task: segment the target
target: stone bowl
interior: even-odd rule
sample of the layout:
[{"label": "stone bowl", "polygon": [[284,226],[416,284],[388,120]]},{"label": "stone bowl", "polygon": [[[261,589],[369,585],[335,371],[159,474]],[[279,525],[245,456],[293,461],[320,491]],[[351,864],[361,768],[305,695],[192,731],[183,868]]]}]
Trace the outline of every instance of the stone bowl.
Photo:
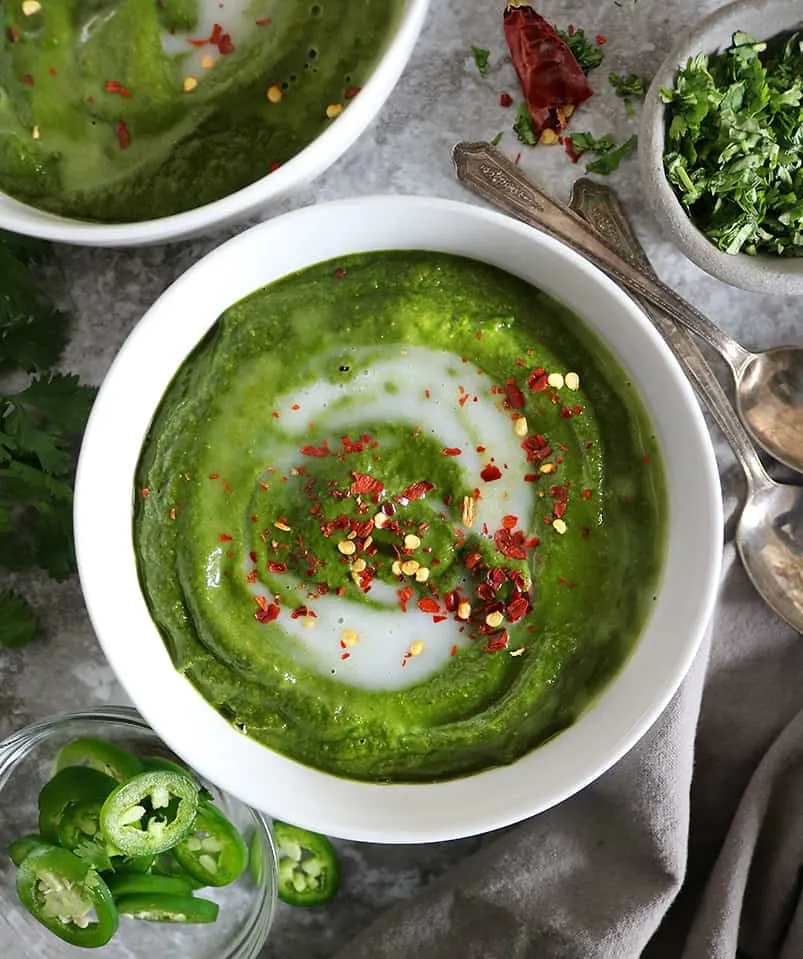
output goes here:
[{"label": "stone bowl", "polygon": [[709,274],[734,286],[754,292],[780,294],[803,294],[803,259],[768,255],[728,254],[721,251],[693,223],[665,176],[663,162],[666,125],[666,108],[660,97],[660,88],[673,86],[676,70],[699,53],[713,54],[729,47],[733,33],[739,30],[764,40],[803,27],[803,0],[739,0],[724,6],[700,21],[684,34],[659,68],[648,90],[643,108],[639,138],[639,160],[646,197],[663,230],[692,262]]}]

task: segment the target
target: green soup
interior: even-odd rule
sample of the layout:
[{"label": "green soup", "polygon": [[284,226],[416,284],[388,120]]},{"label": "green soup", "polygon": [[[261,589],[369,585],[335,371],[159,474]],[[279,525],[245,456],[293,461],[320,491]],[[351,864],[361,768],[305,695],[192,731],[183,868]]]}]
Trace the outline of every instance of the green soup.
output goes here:
[{"label": "green soup", "polygon": [[139,221],[183,212],[222,198],[270,173],[311,143],[359,94],[395,28],[404,0],[225,0],[54,0],[21,0],[3,5],[3,55],[0,59],[0,188],[16,198],[53,213],[88,220],[112,222]]},{"label": "green soup", "polygon": [[180,369],[161,404],[143,448],[136,481],[134,532],[143,593],[175,664],[211,704],[246,734],[301,762],[344,777],[380,781],[425,781],[459,776],[515,760],[574,722],[625,661],[649,616],[663,560],[667,508],[663,470],[645,409],[626,374],[595,335],[569,310],[524,282],[490,266],[440,253],[362,254],[312,267],[255,293],[227,310]]}]

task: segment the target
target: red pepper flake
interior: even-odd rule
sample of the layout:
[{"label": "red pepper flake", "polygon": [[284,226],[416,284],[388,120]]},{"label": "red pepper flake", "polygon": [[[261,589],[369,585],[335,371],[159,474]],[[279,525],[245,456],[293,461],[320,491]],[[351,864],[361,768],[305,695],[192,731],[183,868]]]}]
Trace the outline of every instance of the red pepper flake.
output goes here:
[{"label": "red pepper flake", "polygon": [[487,450],[485,446],[478,445],[475,450],[479,453],[483,453]]},{"label": "red pepper flake", "polygon": [[171,508],[169,512],[169,515],[170,519],[174,521],[176,518],[176,510],[175,508]]},{"label": "red pepper flake", "polygon": [[208,478],[211,480],[216,480],[220,477],[218,473],[211,473]]},{"label": "red pepper flake", "polygon": [[376,478],[364,473],[352,472],[353,481],[350,487],[350,491],[352,495],[377,495],[383,492],[384,488],[384,484]]},{"label": "red pepper flake", "polygon": [[553,506],[553,517],[556,519],[562,519],[565,514],[567,506],[566,502],[556,502]]},{"label": "red pepper flake", "polygon": [[650,462],[650,456],[646,453],[643,457],[643,463],[647,466]]},{"label": "red pepper flake", "polygon": [[530,611],[530,604],[529,599],[525,596],[518,596],[509,603],[506,609],[506,615],[509,622],[514,624]]},{"label": "red pepper flake", "polygon": [[400,607],[403,613],[406,613],[408,604],[413,595],[413,590],[409,587],[405,587],[396,591],[399,598]]},{"label": "red pepper flake", "polygon": [[131,98],[132,95],[130,91],[115,80],[109,80],[106,84],[105,89],[107,93],[120,95],[127,98]]},{"label": "red pepper flake", "polygon": [[504,529],[511,530],[516,527],[518,521],[518,517],[512,514],[508,514],[503,517],[502,521],[502,525]]},{"label": "red pepper flake", "polygon": [[417,601],[417,605],[420,610],[425,613],[432,613],[437,614],[440,608],[438,603],[432,599],[427,597],[423,597]]},{"label": "red pepper flake", "polygon": [[268,563],[268,568],[270,572],[278,574],[287,573],[288,571],[288,565],[283,562],[276,562],[272,561]]},{"label": "red pepper flake", "polygon": [[583,498],[583,499],[588,500],[592,496],[592,492],[594,492],[589,488],[585,488],[587,489],[583,489],[581,494]]},{"label": "red pepper flake", "polygon": [[465,393],[460,397],[459,401],[459,405],[462,409],[469,398],[469,393]]},{"label": "red pepper flake", "polygon": [[253,550],[249,552],[249,559],[250,559],[252,563],[257,563],[258,561],[257,553]]},{"label": "red pepper flake", "polygon": [[[258,609],[255,614],[255,618],[261,623],[266,624],[276,620],[278,617],[280,610],[279,605],[272,603],[265,608]],[[257,597],[257,599],[264,599],[264,597]]]},{"label": "red pepper flake", "polygon": [[453,645],[451,649],[450,654],[452,656],[456,656],[458,649],[457,645]]},{"label": "red pepper flake", "polygon": [[498,467],[492,464],[487,464],[482,470],[480,474],[484,482],[491,482],[500,479],[502,474]]},{"label": "red pepper flake", "polygon": [[221,55],[227,55],[233,53],[235,50],[230,34],[223,34],[218,44],[218,50]]},{"label": "red pepper flake", "polygon": [[271,18],[260,18],[255,21],[255,25],[262,27],[269,25],[272,21]]},{"label": "red pepper flake", "polygon": [[28,85],[33,86],[35,85],[34,77],[30,74],[26,74],[21,78],[21,82]]},{"label": "red pepper flake", "polygon": [[274,172],[280,168],[281,164],[277,161],[273,161],[270,165],[270,172]]},{"label": "red pepper flake", "polygon": [[429,481],[421,480],[411,484],[400,493],[400,498],[412,501],[422,497],[435,488],[434,484]]},{"label": "red pepper flake", "polygon": [[481,553],[475,552],[468,555],[464,562],[465,567],[470,570],[474,568],[480,561],[482,558]]},{"label": "red pepper flake", "polygon": [[226,534],[221,534],[219,537],[219,541],[222,542],[230,542],[232,541],[232,537],[230,535]]},{"label": "red pepper flake", "polygon": [[328,442],[324,440],[319,448],[312,445],[306,445],[301,447],[300,451],[302,455],[317,457],[325,457],[329,455],[330,451],[328,446]]},{"label": "red pepper flake", "polygon": [[564,150],[573,163],[577,163],[584,151],[580,151],[576,150],[571,136],[567,135],[563,139]]},{"label": "red pepper flake", "polygon": [[583,407],[579,405],[575,405],[572,409],[573,414],[576,415],[581,415],[583,411]]},{"label": "red pepper flake", "polygon": [[492,652],[504,649],[508,646],[508,635],[506,630],[502,630],[491,639],[483,649],[483,652]]},{"label": "red pepper flake", "polygon": [[58,74],[56,69],[55,68],[51,66],[49,69],[49,73],[51,77],[56,77]]},{"label": "red pepper flake", "polygon": [[539,367],[531,371],[527,381],[529,388],[534,392],[540,392],[546,390],[547,386],[548,375],[544,368]]},{"label": "red pepper flake", "polygon": [[600,34],[595,35],[595,40],[598,45],[604,45],[607,41],[605,36]]},{"label": "red pepper flake", "polygon": [[518,151],[514,159],[514,165],[519,165],[521,158],[521,151]]},{"label": "red pepper flake", "polygon": [[560,411],[560,417],[567,419],[572,417],[572,411],[567,406],[563,406]]},{"label": "red pepper flake", "polygon": [[452,612],[456,611],[457,607],[459,604],[459,597],[456,590],[448,592],[444,596],[444,604],[447,611]]},{"label": "red pepper flake", "polygon": [[525,482],[529,482],[530,483],[539,481],[540,477],[540,474],[525,474],[523,478]]},{"label": "red pepper flake", "polygon": [[542,434],[528,435],[521,444],[521,448],[525,451],[526,457],[528,462],[535,465],[540,463],[547,459],[552,453],[552,449]]},{"label": "red pepper flake", "polygon": [[350,100],[357,96],[361,91],[362,87],[353,86],[349,86],[345,88],[344,97],[345,100]]},{"label": "red pepper flake", "polygon": [[121,119],[117,124],[116,131],[119,144],[121,149],[127,149],[131,143],[131,138],[125,121]]},{"label": "red pepper flake", "polygon": [[301,605],[291,612],[291,619],[297,619],[301,617],[306,617],[317,618],[317,614],[313,611],[308,609],[305,605]]},{"label": "red pepper flake", "polygon": [[252,569],[247,575],[246,579],[249,584],[253,584],[256,583],[257,577],[257,569]]},{"label": "red pepper flake", "polygon": [[590,528],[584,527],[585,528],[581,528],[581,534],[582,538],[587,538],[590,536],[591,532]]},{"label": "red pepper flake", "polygon": [[18,42],[19,38],[19,30],[14,26],[8,27],[8,35],[9,41],[13,44]]},{"label": "red pepper flake", "polygon": [[461,455],[462,451],[460,448],[452,447],[447,447],[442,450],[442,455],[447,456],[457,456]]},{"label": "red pepper flake", "polygon": [[507,558],[514,559],[526,559],[527,555],[523,545],[524,537],[524,533],[520,531],[514,534],[507,529],[498,529],[494,534],[494,543],[498,551]]},{"label": "red pepper flake", "polygon": [[512,96],[506,92],[500,93],[500,106],[504,108],[508,108],[512,105],[514,101]]},{"label": "red pepper flake", "polygon": [[347,270],[343,268],[337,268],[334,272],[335,278],[339,279],[343,279],[347,274]]},{"label": "red pepper flake", "polygon": [[446,620],[449,617],[442,615],[434,615],[433,618],[433,623],[437,624]]},{"label": "red pepper flake", "polygon": [[301,408],[299,403],[294,403],[291,407],[292,411],[297,411]]},{"label": "red pepper flake", "polygon": [[513,379],[509,379],[506,384],[505,389],[505,396],[506,394],[505,405],[507,408],[520,409],[524,407],[525,403],[524,395]]},{"label": "red pepper flake", "polygon": [[150,489],[146,487],[141,490],[141,495],[144,500],[150,493]]}]

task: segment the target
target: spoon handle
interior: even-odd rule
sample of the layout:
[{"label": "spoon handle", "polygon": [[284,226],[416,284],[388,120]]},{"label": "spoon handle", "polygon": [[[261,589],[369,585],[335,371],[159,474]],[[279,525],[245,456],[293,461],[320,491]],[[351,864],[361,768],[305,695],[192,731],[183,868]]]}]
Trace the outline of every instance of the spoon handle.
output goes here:
[{"label": "spoon handle", "polygon": [[572,210],[543,191],[512,162],[486,142],[462,143],[454,146],[453,158],[459,180],[483,198],[518,219],[561,241],[589,260],[633,293],[645,299],[702,338],[718,351],[734,370],[740,369],[750,354],[653,274],[646,274],[634,261],[625,259],[612,249]]},{"label": "spoon handle", "polygon": [[[716,422],[740,463],[753,490],[766,486],[770,482],[750,439],[732,407],[722,386],[699,348],[686,331],[678,328],[662,313],[638,297],[642,307],[662,336],[695,386],[698,394]],[[569,206],[592,226],[609,246],[648,275],[654,275],[651,265],[633,230],[618,196],[611,188],[584,177],[574,183]]]}]

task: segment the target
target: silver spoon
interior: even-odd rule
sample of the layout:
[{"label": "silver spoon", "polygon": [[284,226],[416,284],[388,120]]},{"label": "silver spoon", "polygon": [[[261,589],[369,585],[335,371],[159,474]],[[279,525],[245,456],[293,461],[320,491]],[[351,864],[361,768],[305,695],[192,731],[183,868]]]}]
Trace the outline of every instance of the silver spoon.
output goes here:
[{"label": "silver spoon", "polygon": [[[758,591],[773,610],[799,632],[803,632],[803,488],[776,484],[766,473],[748,436],[734,412],[723,389],[697,345],[686,331],[677,327],[648,303],[638,298],[642,307],[670,347],[726,438],[744,471],[747,483],[747,495],[736,533],[736,542],[745,570]],[[651,266],[614,191],[585,177],[574,183],[570,206],[590,224],[610,247],[647,274],[653,275]]]},{"label": "silver spoon", "polygon": [[737,408],[744,424],[758,445],[790,468],[803,472],[803,347],[783,347],[757,353],[747,351],[656,277],[608,247],[573,210],[551,197],[525,176],[518,167],[487,143],[460,143],[454,148],[453,157],[459,179],[477,194],[517,218],[560,240],[588,259],[617,281],[685,326],[712,346],[728,363],[736,384]]}]

